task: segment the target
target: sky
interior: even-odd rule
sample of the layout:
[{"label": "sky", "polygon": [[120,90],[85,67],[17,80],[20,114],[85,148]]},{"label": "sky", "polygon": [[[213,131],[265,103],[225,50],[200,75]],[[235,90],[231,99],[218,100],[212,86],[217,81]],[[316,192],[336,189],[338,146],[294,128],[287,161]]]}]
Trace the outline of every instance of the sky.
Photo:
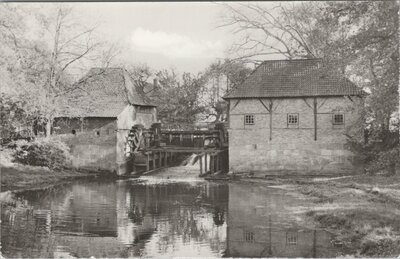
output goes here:
[{"label": "sky", "polygon": [[[233,4],[228,2],[220,3],[212,2],[95,2],[73,3],[41,3],[15,4],[27,7],[28,11],[35,13],[40,12],[45,16],[56,17],[56,5],[65,5],[73,8],[74,20],[91,27],[96,23],[98,37],[118,47],[120,53],[115,60],[114,66],[145,64],[155,70],[174,68],[179,73],[188,72],[197,73],[202,71],[213,62],[229,58],[228,51],[238,36],[233,33],[234,27],[218,27],[222,22],[222,17],[226,10],[225,4]],[[276,2],[265,2],[261,4],[268,8],[276,6]],[[31,30],[31,34],[35,35],[51,45],[52,40],[46,41],[42,36],[37,36],[38,32]]]},{"label": "sky", "polygon": [[228,28],[216,28],[223,7],[217,3],[200,2],[182,3],[159,3],[77,3],[71,4],[78,15],[89,22],[100,23],[98,31],[109,41],[116,44],[122,49],[119,59],[122,63],[141,64],[145,63],[156,70],[173,68],[180,72],[187,72],[198,73],[214,60],[226,58],[226,49],[231,45],[233,35]]}]

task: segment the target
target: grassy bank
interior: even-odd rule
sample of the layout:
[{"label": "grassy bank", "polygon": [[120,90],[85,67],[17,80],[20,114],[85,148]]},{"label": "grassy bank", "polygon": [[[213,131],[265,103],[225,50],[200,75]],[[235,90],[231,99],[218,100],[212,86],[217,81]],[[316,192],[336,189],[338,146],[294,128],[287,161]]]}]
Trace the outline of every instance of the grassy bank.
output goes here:
[{"label": "grassy bank", "polygon": [[1,191],[11,191],[28,189],[41,188],[69,179],[87,177],[106,176],[110,173],[85,170],[79,170],[71,168],[69,169],[49,169],[48,167],[25,165],[13,162],[12,155],[11,156],[12,151],[4,148],[0,150],[0,161]]},{"label": "grassy bank", "polygon": [[51,170],[45,167],[38,167],[16,164],[10,167],[6,167],[2,166],[1,171],[1,192],[8,191],[23,190],[28,189],[41,188],[66,180],[76,178],[91,177],[95,177],[101,174],[92,171],[80,170],[69,169],[59,170]]},{"label": "grassy bank", "polygon": [[294,189],[298,191],[300,195],[304,195],[314,202],[315,206],[308,211],[307,215],[316,222],[319,226],[336,234],[335,244],[341,245],[345,254],[360,257],[396,257],[400,255],[400,176],[373,176],[357,175],[359,176],[343,177],[328,179],[314,179],[286,180],[285,183],[290,185]]}]

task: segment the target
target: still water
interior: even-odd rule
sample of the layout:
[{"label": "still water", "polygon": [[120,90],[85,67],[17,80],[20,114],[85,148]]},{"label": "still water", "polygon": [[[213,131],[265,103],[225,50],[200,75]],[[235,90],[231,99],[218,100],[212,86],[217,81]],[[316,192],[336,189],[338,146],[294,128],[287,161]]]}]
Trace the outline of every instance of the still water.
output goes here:
[{"label": "still water", "polygon": [[311,204],[283,189],[268,187],[264,184],[236,183],[217,183],[202,181],[180,181],[147,178],[143,179],[108,181],[80,181],[40,191],[32,191],[18,194],[16,206],[3,206],[1,213],[1,251],[3,256],[8,257],[141,257],[201,256],[206,257],[333,257],[338,253],[331,242],[332,236],[323,230],[317,229],[308,223],[304,213]]}]

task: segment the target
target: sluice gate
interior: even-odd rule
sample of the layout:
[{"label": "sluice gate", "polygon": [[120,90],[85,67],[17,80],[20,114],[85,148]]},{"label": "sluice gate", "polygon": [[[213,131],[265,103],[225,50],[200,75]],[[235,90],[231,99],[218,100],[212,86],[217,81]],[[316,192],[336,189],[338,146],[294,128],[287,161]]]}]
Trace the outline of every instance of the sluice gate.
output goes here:
[{"label": "sluice gate", "polygon": [[136,175],[145,174],[163,168],[175,165],[179,156],[183,154],[196,154],[196,160],[199,165],[199,175],[201,176],[228,171],[228,135],[225,127],[223,123],[217,123],[213,129],[205,130],[171,130],[162,129],[161,123],[154,123],[149,130],[140,125],[136,125],[129,129],[129,133],[126,139],[125,148],[125,162],[120,169],[119,174],[126,175]]}]

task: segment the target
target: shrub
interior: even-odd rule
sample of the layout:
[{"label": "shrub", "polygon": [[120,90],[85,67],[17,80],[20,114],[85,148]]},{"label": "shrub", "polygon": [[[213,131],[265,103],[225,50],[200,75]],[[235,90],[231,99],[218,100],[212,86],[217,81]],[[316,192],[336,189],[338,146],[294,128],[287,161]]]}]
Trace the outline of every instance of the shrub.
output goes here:
[{"label": "shrub", "polygon": [[371,173],[384,171],[390,174],[395,174],[396,170],[396,166],[400,166],[400,147],[394,147],[394,148],[387,150],[382,151],[378,153],[376,158],[370,162],[368,168],[367,167],[367,172]]},{"label": "shrub", "polygon": [[355,161],[359,164],[365,165],[365,169],[367,173],[372,174],[376,173],[385,172],[393,175],[396,171],[396,167],[400,167],[400,148],[398,140],[398,133],[392,133],[392,135],[387,138],[390,141],[370,141],[369,143],[365,143],[359,142],[350,138],[347,140],[351,150],[355,153]]},{"label": "shrub", "polygon": [[66,167],[68,165],[70,158],[69,149],[67,145],[59,140],[55,139],[37,139],[31,142],[23,141],[16,141],[10,146],[16,149],[13,154],[14,161],[24,164],[35,166],[45,166],[54,169],[58,169]]}]

